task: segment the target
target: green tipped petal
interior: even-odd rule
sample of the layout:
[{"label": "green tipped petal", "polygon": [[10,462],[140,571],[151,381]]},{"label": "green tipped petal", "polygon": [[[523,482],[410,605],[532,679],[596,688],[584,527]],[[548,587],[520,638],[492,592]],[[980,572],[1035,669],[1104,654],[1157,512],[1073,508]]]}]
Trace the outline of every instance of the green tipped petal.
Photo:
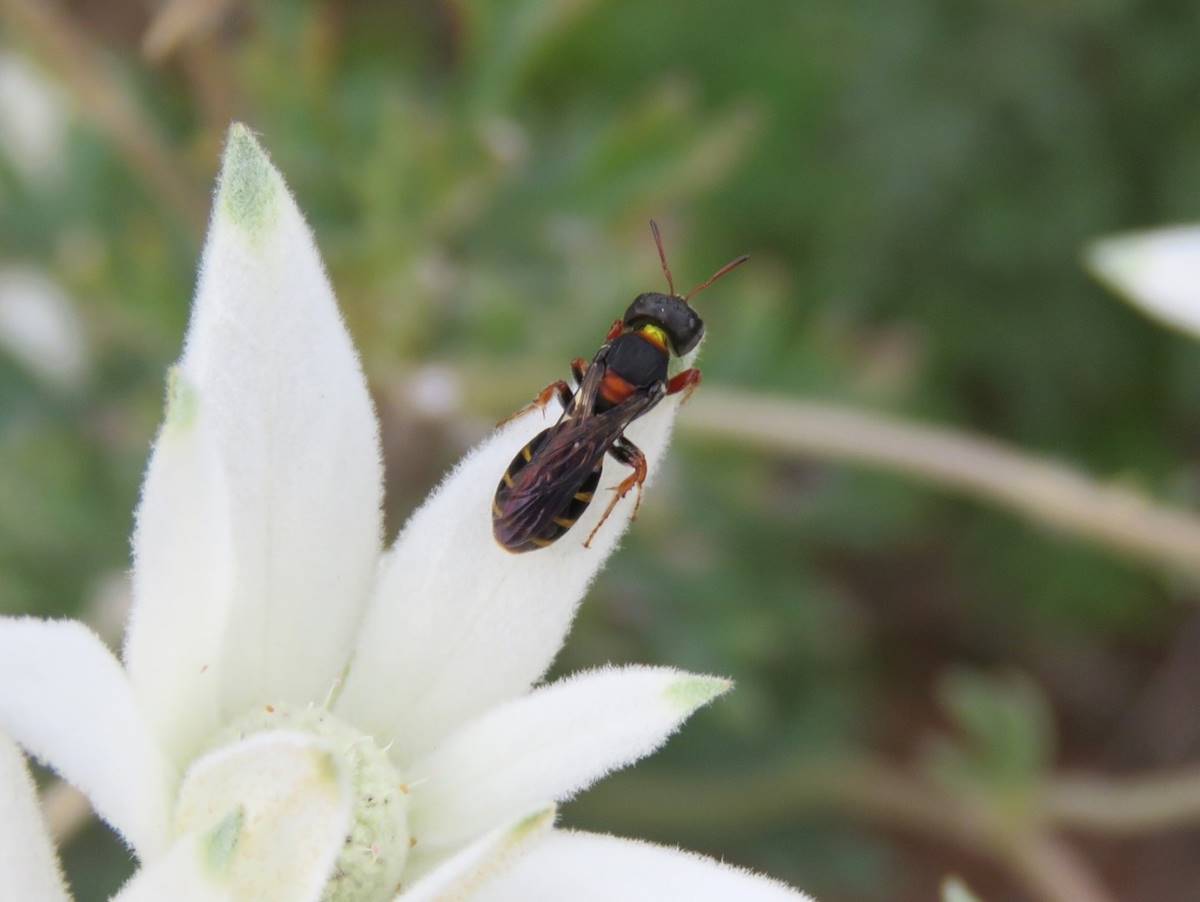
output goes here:
[{"label": "green tipped petal", "polygon": [[539,688],[461,726],[427,756],[415,760],[409,769],[422,776],[421,790],[413,796],[410,823],[423,848],[451,849],[526,812],[539,811],[545,802],[567,800],[608,773],[628,765],[653,752],[700,706],[731,687],[727,680],[663,668],[635,667],[605,668],[583,673]]},{"label": "green tipped petal", "polygon": [[362,371],[307,225],[282,178],[247,127],[230,128],[179,372],[169,382],[167,419],[148,474],[137,518],[133,609],[125,656],[141,703],[179,766],[184,766],[228,716],[286,699],[324,699],[344,668],[375,578],[382,536],[382,472],[377,421]]},{"label": "green tipped petal", "polygon": [[240,123],[234,123],[230,129],[223,160],[218,198],[219,209],[252,236],[259,234],[277,216],[279,197],[282,191],[282,181],[266,153],[248,128]]},{"label": "green tipped petal", "polygon": [[664,694],[669,701],[684,711],[691,712],[720,696],[732,688],[732,681],[724,678],[705,676],[689,676],[667,685]]}]

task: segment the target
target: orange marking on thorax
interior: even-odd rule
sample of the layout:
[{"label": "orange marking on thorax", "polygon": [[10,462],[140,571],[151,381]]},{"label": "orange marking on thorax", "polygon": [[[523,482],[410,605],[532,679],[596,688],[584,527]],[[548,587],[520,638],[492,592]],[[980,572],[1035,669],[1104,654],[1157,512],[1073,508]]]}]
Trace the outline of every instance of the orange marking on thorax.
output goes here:
[{"label": "orange marking on thorax", "polygon": [[599,388],[599,393],[605,400],[614,405],[623,402],[635,391],[635,386],[610,369],[605,375]]}]

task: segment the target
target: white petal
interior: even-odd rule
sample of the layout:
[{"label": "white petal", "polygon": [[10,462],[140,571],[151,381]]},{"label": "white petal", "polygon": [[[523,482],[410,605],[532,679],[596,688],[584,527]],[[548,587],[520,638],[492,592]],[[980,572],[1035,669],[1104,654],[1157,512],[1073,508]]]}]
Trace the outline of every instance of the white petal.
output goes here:
[{"label": "white petal", "polygon": [[444,902],[474,898],[473,892],[508,869],[544,836],[553,824],[556,812],[554,805],[541,807],[515,819],[483,836],[453,856],[444,860],[395,898],[404,902]]},{"label": "white petal", "polygon": [[221,839],[227,831],[217,830],[204,835],[192,833],[184,835],[174,843],[166,854],[137,872],[112,899],[112,902],[162,902],[167,899],[176,902],[233,902],[234,897],[228,884],[222,879],[223,871],[219,866],[213,867],[214,858],[219,862],[225,845]]},{"label": "white petal", "polygon": [[553,831],[516,864],[483,887],[472,902],[556,902],[568,898],[575,902],[696,902],[737,900],[741,902],[804,902],[808,897],[776,881],[688,852],[616,837],[572,831]]},{"label": "white petal", "polygon": [[[341,674],[372,581],[380,546],[381,466],[377,424],[361,370],[310,233],[280,175],[245,126],[235,125],[230,132],[180,371],[202,414],[194,428],[208,432],[222,477],[210,486],[206,470],[193,474],[203,489],[220,492],[226,526],[229,580],[213,589],[224,595],[209,599],[225,620],[222,661],[215,663],[223,714],[236,715],[261,702],[322,700]],[[147,527],[170,533],[142,544],[136,566],[170,571],[174,535],[187,538],[194,526],[148,515],[159,503],[152,480],[142,501]],[[195,605],[186,586],[209,578],[200,565],[214,557],[201,553],[174,573],[174,592],[167,578],[153,580],[153,593],[138,596],[137,606]],[[189,644],[195,615],[135,614],[155,622],[135,642],[175,647]],[[172,665],[160,655],[151,670]],[[186,520],[193,512],[183,508],[175,516]],[[177,666],[191,668],[195,661],[183,659]],[[167,560],[151,558],[156,548]]]},{"label": "white petal", "polygon": [[133,536],[135,566],[132,580],[134,599],[125,636],[124,660],[138,699],[175,762],[182,767],[221,724],[221,651],[232,594],[233,560],[227,493],[210,431],[199,426],[211,413],[201,406],[195,389],[177,369],[173,369],[168,384],[167,415],[149,461]]},{"label": "white petal", "polygon": [[64,887],[57,859],[38,804],[35,787],[26,768],[21,752],[6,736],[0,735],[0,899],[52,902],[69,899]]},{"label": "white petal", "polygon": [[144,861],[166,846],[168,791],[173,777],[162,750],[140,712],[127,679],[118,662],[98,638],[78,622],[0,618],[0,729],[86,794],[99,816],[113,826]]},{"label": "white petal", "polygon": [[1170,325],[1200,336],[1200,226],[1183,226],[1113,237],[1094,242],[1087,250],[1086,263],[1093,273],[1146,312]]},{"label": "white petal", "polygon": [[509,818],[540,800],[563,801],[612,771],[653,752],[695,710],[731,687],[726,679],[689,674],[668,668],[629,667],[599,670],[562,680],[490,711],[455,731],[423,760],[413,763],[410,773],[414,788],[410,813],[411,830],[422,846],[442,847],[460,842]]},{"label": "white petal", "polygon": [[[544,414],[534,411],[504,426],[466,456],[409,521],[384,561],[339,708],[347,719],[393,742],[397,760],[409,760],[430,748],[455,725],[501,701],[519,695],[544,674],[561,645],[581,597],[627,527],[634,503],[633,492],[619,505],[588,549],[582,546],[607,503],[610,488],[631,472],[628,468],[608,460],[593,504],[565,536],[548,548],[516,556],[504,551],[492,537],[491,503],[500,477],[525,443],[557,419],[559,408],[553,403]],[[647,454],[651,482],[666,448],[679,400],[669,397],[628,429],[627,436]]]},{"label": "white petal", "polygon": [[175,830],[209,837],[214,849],[221,852],[220,868],[235,897],[263,902],[305,902],[320,899],[337,861],[350,827],[353,793],[348,776],[326,742],[307,734],[272,730],[220,749],[198,760],[186,774],[179,794]]}]

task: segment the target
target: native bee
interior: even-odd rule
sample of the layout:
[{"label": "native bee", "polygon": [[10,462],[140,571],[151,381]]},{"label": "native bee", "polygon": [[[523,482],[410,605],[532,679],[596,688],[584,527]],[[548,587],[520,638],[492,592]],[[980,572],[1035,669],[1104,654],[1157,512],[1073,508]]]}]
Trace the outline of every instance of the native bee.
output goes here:
[{"label": "native bee", "polygon": [[509,552],[519,553],[544,548],[560,538],[590,506],[607,454],[634,471],[618,485],[604,513],[583,544],[587,548],[618,502],[633,488],[638,489],[633,515],[637,515],[648,467],[644,454],[623,435],[628,425],[654,407],[666,395],[693,391],[701,377],[699,369],[689,368],[668,379],[670,355],[681,357],[693,350],[704,335],[704,324],[688,301],[749,258],[744,255],[728,263],[685,296],[676,295],[657,223],[649,223],[670,293],[649,292],[638,295],[605,336],[605,341],[590,362],[578,357],[570,364],[577,391],[561,380],[553,382],[513,418],[558,398],[564,410],[559,419],[519,450],[501,478],[492,502],[493,532],[498,543]]}]

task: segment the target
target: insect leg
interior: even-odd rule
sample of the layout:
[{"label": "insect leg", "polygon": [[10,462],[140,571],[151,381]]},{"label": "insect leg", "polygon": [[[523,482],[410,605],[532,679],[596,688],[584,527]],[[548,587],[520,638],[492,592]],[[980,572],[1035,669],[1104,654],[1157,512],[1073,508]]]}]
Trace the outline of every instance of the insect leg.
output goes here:
[{"label": "insect leg", "polygon": [[647,476],[647,463],[644,453],[623,435],[614,444],[610,451],[615,459],[624,464],[633,468],[635,472],[625,479],[617,488],[618,499],[628,492],[631,485],[635,485],[637,489],[634,511],[631,516],[631,520],[636,519],[642,498],[642,487]]},{"label": "insect leg", "polygon": [[531,403],[523,407],[499,422],[497,426],[503,425],[535,409],[545,409],[553,398],[557,397],[564,410],[568,408],[573,398],[574,393],[570,386],[563,380],[556,380],[540,392]]},{"label": "insect leg", "polygon": [[624,330],[624,322],[620,319],[616,319],[613,323],[606,335],[606,341],[611,341],[621,335]]},{"label": "insect leg", "polygon": [[556,380],[553,386],[555,390],[559,402],[564,411],[569,409],[574,396],[574,390],[562,380]]},{"label": "insect leg", "polygon": [[571,371],[577,385],[582,385],[583,379],[590,363],[584,358],[580,357],[575,357],[571,363]]},{"label": "insect leg", "polygon": [[682,391],[686,392],[680,402],[686,402],[701,380],[701,373],[699,369],[691,368],[682,371],[668,381],[666,394],[671,395],[676,394]]},{"label": "insect leg", "polygon": [[645,456],[638,447],[623,436],[614,443],[609,452],[616,460],[633,468],[634,472],[619,483],[613,490],[614,494],[600,519],[584,543],[584,547],[589,547],[593,538],[612,512],[617,504],[633,488],[638,489],[634,510],[630,520],[636,519],[641,500],[643,484],[647,476],[648,468]]}]

